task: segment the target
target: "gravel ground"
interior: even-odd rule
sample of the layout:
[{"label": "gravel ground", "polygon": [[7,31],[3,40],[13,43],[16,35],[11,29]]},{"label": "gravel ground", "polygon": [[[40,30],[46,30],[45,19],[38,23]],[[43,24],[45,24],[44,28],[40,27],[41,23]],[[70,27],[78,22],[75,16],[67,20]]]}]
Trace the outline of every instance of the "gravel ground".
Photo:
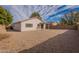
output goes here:
[{"label": "gravel ground", "polygon": [[79,52],[79,31],[71,30],[40,30],[36,31],[32,31],[20,32],[8,32],[6,33],[10,35],[10,37],[5,39],[6,40],[1,40],[0,43],[0,52],[7,52],[5,53],[9,52],[11,53],[15,52],[13,53],[20,52],[37,52],[35,53],[42,52],[46,52],[44,53],[49,52]]}]

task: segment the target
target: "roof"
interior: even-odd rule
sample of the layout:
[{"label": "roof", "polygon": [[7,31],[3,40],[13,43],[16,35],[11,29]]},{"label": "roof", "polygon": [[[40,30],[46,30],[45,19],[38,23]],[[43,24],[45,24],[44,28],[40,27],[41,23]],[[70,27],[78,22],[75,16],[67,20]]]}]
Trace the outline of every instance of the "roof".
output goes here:
[{"label": "roof", "polygon": [[[36,17],[33,17],[31,18],[20,21],[14,23],[12,24],[20,23],[26,21],[31,20],[35,18],[36,20]],[[39,20],[43,22],[44,22],[44,21],[37,18]]]}]

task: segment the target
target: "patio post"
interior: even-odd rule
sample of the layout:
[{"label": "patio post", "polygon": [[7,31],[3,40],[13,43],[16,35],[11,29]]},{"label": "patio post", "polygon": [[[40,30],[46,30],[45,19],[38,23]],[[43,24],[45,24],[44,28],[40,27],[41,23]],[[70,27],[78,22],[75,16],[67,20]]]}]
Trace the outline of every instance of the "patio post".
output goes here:
[{"label": "patio post", "polygon": [[44,28],[45,30],[46,28],[46,24],[43,24]]}]

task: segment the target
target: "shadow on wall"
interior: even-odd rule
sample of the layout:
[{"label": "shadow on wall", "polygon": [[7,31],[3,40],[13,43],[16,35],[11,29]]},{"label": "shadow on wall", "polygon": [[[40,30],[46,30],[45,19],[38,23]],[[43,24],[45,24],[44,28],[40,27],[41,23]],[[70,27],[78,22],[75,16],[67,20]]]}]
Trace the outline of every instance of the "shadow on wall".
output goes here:
[{"label": "shadow on wall", "polygon": [[68,53],[75,52],[79,52],[79,32],[74,30],[70,30],[62,34],[60,34],[54,37],[50,38],[46,41],[31,48],[27,50],[26,48],[25,50],[18,52],[21,53],[27,53],[25,52],[30,53],[65,53],[63,52]]}]

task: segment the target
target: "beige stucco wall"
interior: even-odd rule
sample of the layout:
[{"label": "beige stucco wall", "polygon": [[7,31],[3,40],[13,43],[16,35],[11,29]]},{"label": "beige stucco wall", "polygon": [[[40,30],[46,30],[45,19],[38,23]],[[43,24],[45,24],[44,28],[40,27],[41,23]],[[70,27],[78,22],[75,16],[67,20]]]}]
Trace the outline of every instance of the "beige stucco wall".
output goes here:
[{"label": "beige stucco wall", "polygon": [[[33,30],[37,30],[37,26],[40,22],[41,23],[43,22],[36,18],[32,18],[25,21],[19,22],[18,22],[12,25],[14,30],[21,31],[26,31]],[[26,27],[26,24],[33,24],[33,27]]]},{"label": "beige stucco wall", "polygon": [[[21,31],[26,31],[33,30],[37,30],[37,24],[41,23],[43,22],[36,18],[32,18],[26,21],[21,22]],[[33,27],[26,27],[26,24],[33,24]]]},{"label": "beige stucco wall", "polygon": [[[33,30],[37,30],[37,24],[41,23],[41,21],[40,20],[36,18],[31,18],[33,19],[30,19],[26,21],[21,22],[21,31],[26,31]],[[33,24],[33,27],[26,27],[26,24]]]}]

